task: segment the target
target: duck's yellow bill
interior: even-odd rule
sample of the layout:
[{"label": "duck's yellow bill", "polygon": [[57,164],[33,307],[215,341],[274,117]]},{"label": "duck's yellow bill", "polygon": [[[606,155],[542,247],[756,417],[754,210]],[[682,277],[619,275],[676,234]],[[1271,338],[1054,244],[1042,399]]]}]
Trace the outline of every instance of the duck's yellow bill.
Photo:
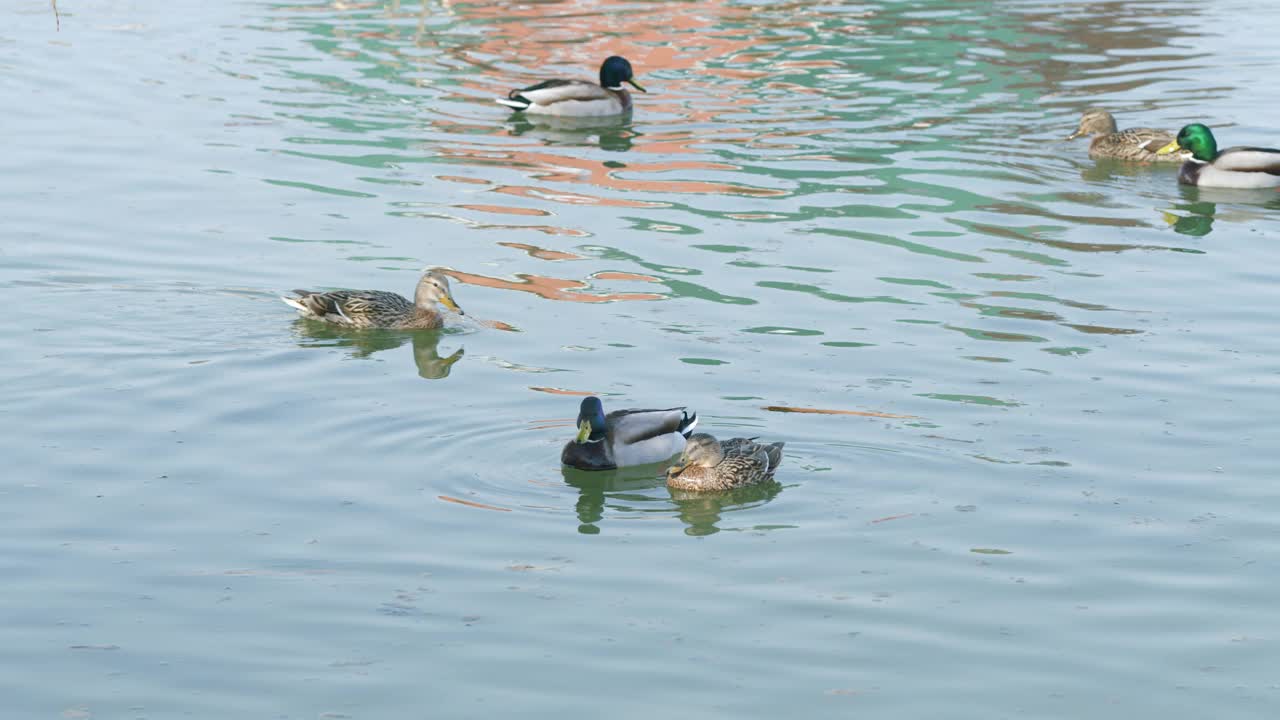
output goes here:
[{"label": "duck's yellow bill", "polygon": [[636,89],[643,93],[647,93],[647,91],[633,79],[625,80]]},{"label": "duck's yellow bill", "polygon": [[674,465],[669,467],[667,471],[668,477],[674,477],[679,475],[689,466],[686,464],[681,464],[679,465]]},{"label": "duck's yellow bill", "polygon": [[1175,140],[1160,148],[1156,152],[1157,155],[1162,155],[1169,154],[1181,149],[1180,144]]},{"label": "duck's yellow bill", "polygon": [[456,302],[450,295],[446,294],[440,298],[440,302],[449,309],[462,315],[466,313],[460,308]]},{"label": "duck's yellow bill", "polygon": [[586,442],[591,433],[591,426],[589,421],[583,420],[578,425],[578,430],[575,441],[580,444]]}]

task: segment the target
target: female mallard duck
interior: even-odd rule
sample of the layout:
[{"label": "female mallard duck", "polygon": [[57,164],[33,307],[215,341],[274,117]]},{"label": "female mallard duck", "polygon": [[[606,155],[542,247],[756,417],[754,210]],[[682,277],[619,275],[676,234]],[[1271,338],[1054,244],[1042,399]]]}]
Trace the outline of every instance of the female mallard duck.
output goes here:
[{"label": "female mallard duck", "polygon": [[771,479],[782,459],[783,441],[766,445],[754,442],[755,438],[735,438],[721,443],[709,434],[697,433],[689,437],[679,465],[668,469],[667,486],[681,490],[696,490],[719,491],[755,484]]},{"label": "female mallard duck", "polygon": [[690,414],[682,407],[659,410],[616,410],[606,416],[600,399],[594,396],[583,399],[577,421],[578,435],[563,448],[561,460],[564,465],[583,470],[608,470],[624,467],[662,462],[680,452],[697,421],[696,413]]},{"label": "female mallard duck", "polygon": [[1184,126],[1173,141],[1158,150],[1163,155],[1182,149],[1190,151],[1191,157],[1181,166],[1178,179],[1182,184],[1206,187],[1255,189],[1280,187],[1280,150],[1254,147],[1232,147],[1218,152],[1215,138],[1208,127],[1198,122]]},{"label": "female mallard duck", "polygon": [[1150,128],[1129,128],[1118,132],[1116,122],[1111,113],[1101,109],[1094,108],[1085,111],[1080,120],[1077,130],[1068,136],[1067,141],[1083,136],[1096,135],[1090,144],[1089,153],[1091,158],[1111,158],[1150,162],[1159,162],[1181,160],[1179,156],[1158,155],[1157,151],[1173,139],[1173,133]]},{"label": "female mallard duck", "polygon": [[426,272],[418,282],[412,302],[397,293],[373,290],[340,290],[321,292],[294,290],[296,297],[280,297],[285,303],[297,309],[304,317],[316,319],[351,328],[381,328],[406,330],[437,329],[443,325],[442,316],[435,306],[436,301],[459,314],[464,314],[451,295],[447,276],[434,269]]},{"label": "female mallard duck", "polygon": [[611,56],[602,63],[599,73],[599,84],[577,79],[552,79],[521,89],[510,91],[506,98],[497,98],[496,102],[525,113],[569,117],[596,117],[623,114],[631,109],[632,101],[628,92],[622,87],[622,83],[628,83],[641,92],[648,92],[634,81],[632,67],[627,60],[619,56]]}]

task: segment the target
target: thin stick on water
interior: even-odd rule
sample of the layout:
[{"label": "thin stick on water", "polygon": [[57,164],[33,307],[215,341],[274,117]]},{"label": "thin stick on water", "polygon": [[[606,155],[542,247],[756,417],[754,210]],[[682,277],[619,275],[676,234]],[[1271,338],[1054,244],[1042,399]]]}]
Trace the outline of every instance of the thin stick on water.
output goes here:
[{"label": "thin stick on water", "polygon": [[55,14],[56,30],[60,32],[60,15],[57,4],[57,0],[51,0],[51,4],[54,14]]}]

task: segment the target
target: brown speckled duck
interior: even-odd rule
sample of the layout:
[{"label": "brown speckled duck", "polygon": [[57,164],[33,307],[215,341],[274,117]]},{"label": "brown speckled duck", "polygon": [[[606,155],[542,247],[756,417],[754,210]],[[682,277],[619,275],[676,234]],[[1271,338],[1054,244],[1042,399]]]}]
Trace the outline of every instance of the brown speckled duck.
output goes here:
[{"label": "brown speckled duck", "polygon": [[720,491],[757,484],[771,479],[781,461],[784,443],[778,442],[767,445],[756,443],[754,438],[735,438],[722,442],[705,433],[695,433],[689,437],[679,465],[668,468],[667,485],[678,490]]},{"label": "brown speckled duck", "polygon": [[360,329],[378,328],[408,330],[437,329],[443,326],[443,319],[436,302],[460,314],[464,314],[452,297],[447,276],[435,268],[426,272],[418,282],[413,302],[394,292],[374,290],[338,290],[323,292],[294,289],[295,297],[281,297],[282,301],[298,310],[304,317],[321,320],[337,325]]},{"label": "brown speckled duck", "polygon": [[1095,135],[1089,146],[1089,155],[1093,158],[1109,158],[1147,162],[1180,162],[1185,159],[1185,155],[1158,155],[1156,151],[1173,141],[1174,133],[1156,129],[1141,127],[1118,130],[1115,119],[1108,111],[1097,108],[1085,110],[1080,120],[1077,130],[1067,137],[1068,141],[1084,136]]}]

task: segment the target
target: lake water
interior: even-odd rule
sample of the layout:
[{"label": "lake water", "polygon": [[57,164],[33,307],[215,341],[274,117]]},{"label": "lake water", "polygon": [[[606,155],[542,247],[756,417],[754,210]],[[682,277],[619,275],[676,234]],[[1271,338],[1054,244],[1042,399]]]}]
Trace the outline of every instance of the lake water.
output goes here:
[{"label": "lake water", "polygon": [[[1179,189],[1172,169],[1093,162],[1084,141],[1062,142],[1086,106],[1111,107],[1123,126],[1209,122],[1225,145],[1277,146],[1279,6],[1238,2],[690,2],[370,3],[63,0],[60,32],[47,3],[31,0],[0,9],[0,88],[7,141],[0,159],[2,416],[0,497],[0,695],[11,718],[413,718],[570,717],[1239,718],[1268,716],[1280,699],[1277,559],[1280,239],[1276,194]],[[557,461],[583,393],[600,393],[608,408],[689,405],[719,437],[747,434],[787,443],[777,485],[720,496],[670,493],[653,467],[599,475],[562,470]],[[426,265],[449,267],[465,318],[444,334],[339,333],[298,320],[275,296],[294,287],[382,288],[408,293]],[[592,128],[511,119],[491,98],[550,73],[590,77],[611,53],[627,55],[646,89],[631,120]]]}]

